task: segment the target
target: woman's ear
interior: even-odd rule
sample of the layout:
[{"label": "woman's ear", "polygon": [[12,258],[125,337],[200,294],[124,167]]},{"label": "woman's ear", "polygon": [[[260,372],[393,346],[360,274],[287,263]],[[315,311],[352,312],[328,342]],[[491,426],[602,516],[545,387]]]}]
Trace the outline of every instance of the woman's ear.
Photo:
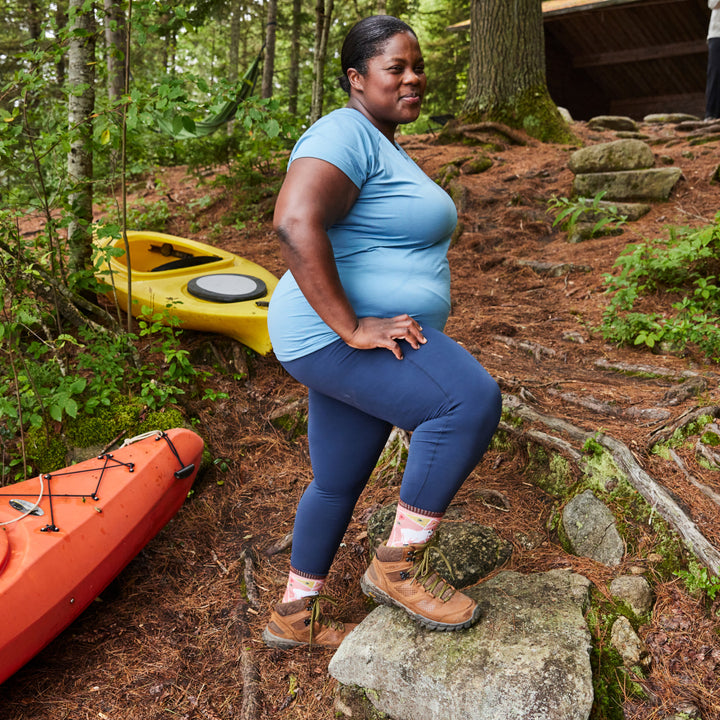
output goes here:
[{"label": "woman's ear", "polygon": [[347,71],[347,76],[350,83],[351,88],[357,90],[362,91],[364,84],[364,78],[362,74],[358,72],[355,68],[349,68]]}]

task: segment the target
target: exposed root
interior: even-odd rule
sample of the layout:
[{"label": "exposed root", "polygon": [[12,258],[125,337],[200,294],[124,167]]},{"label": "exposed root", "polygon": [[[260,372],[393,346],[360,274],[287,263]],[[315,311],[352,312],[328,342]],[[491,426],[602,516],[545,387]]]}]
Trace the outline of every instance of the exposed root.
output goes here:
[{"label": "exposed root", "polygon": [[687,547],[716,575],[720,574],[720,552],[704,537],[695,524],[685,513],[666,490],[641,468],[633,453],[624,443],[601,433],[589,433],[559,418],[544,415],[523,404],[515,396],[504,396],[504,406],[515,414],[533,422],[540,422],[553,430],[561,432],[580,444],[593,439],[610,451],[616,464],[626,475],[629,482],[658,514],[678,533]]}]

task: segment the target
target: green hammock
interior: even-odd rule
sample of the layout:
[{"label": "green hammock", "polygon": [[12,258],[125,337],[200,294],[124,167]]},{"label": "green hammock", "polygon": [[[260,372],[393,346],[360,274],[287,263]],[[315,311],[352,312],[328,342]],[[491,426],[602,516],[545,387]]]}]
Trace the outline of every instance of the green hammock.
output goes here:
[{"label": "green hammock", "polygon": [[193,121],[187,116],[177,114],[172,118],[157,118],[157,124],[160,130],[177,140],[194,139],[207,136],[211,134],[235,117],[238,106],[249,97],[253,90],[258,76],[263,49],[261,49],[254,61],[241,80],[240,88],[234,100],[226,102],[217,113],[200,121]]}]

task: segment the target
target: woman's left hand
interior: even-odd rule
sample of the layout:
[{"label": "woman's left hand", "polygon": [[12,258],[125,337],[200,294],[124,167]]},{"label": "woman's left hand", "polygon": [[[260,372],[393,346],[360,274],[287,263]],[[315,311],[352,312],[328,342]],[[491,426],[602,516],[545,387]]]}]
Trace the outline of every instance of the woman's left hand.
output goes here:
[{"label": "woman's left hand", "polygon": [[403,359],[401,347],[396,341],[401,340],[408,342],[413,349],[417,349],[427,341],[422,332],[422,328],[416,320],[407,314],[403,314],[389,318],[363,317],[358,319],[357,325],[351,336],[343,339],[351,347],[358,349],[387,348],[399,359]]}]

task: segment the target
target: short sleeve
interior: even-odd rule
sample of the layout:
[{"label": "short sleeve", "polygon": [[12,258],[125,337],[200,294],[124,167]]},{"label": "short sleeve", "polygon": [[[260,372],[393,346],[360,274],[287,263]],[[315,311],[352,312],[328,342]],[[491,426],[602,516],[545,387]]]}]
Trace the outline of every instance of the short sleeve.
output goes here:
[{"label": "short sleeve", "polygon": [[290,158],[290,163],[300,157],[310,157],[320,159],[330,163],[339,169],[360,189],[372,173],[377,156],[376,139],[364,125],[364,119],[356,110],[342,109],[333,112],[319,120],[306,131],[296,144]]}]

